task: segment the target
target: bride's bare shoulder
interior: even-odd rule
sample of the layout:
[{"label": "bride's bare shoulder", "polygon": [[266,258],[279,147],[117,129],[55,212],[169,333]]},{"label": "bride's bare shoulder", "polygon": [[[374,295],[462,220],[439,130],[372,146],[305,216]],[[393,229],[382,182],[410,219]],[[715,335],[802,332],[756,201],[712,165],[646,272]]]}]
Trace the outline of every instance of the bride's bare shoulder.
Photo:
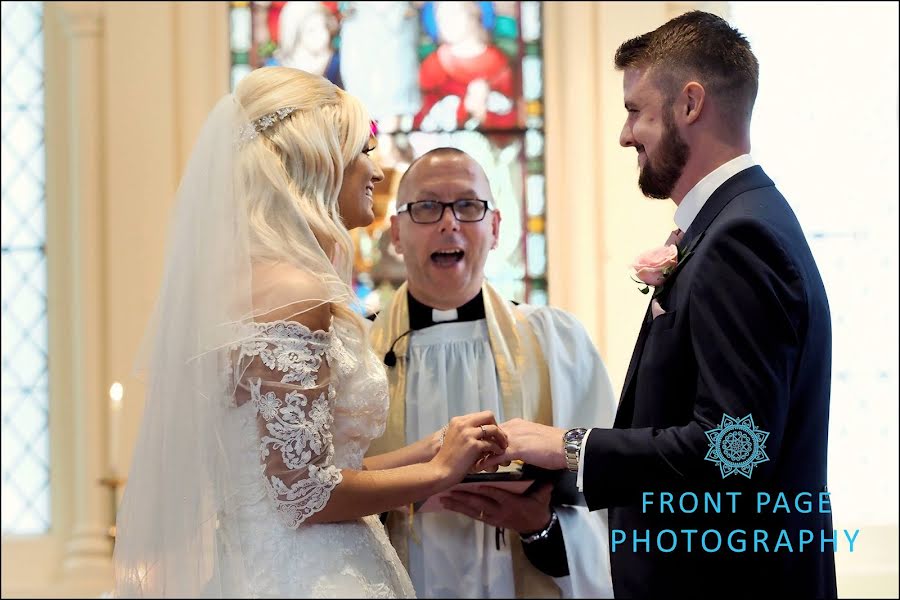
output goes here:
[{"label": "bride's bare shoulder", "polygon": [[314,274],[286,263],[254,264],[252,272],[252,290],[255,321],[266,322],[281,320],[299,322],[313,330],[329,330],[331,322],[331,305],[332,295],[327,285]]}]

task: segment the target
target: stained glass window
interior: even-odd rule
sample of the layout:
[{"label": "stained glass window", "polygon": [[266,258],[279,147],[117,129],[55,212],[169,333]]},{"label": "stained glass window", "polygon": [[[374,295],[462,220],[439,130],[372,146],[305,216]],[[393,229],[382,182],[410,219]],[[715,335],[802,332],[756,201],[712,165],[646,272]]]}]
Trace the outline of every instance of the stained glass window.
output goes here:
[{"label": "stained glass window", "polygon": [[2,147],[2,304],[2,534],[39,534],[48,531],[50,524],[47,340],[45,225],[44,104],[42,2],[2,2],[2,9]]},{"label": "stained glass window", "polygon": [[353,232],[356,247],[354,287],[369,310],[376,311],[405,278],[405,267],[390,245],[389,218],[395,211],[395,194],[400,177],[413,159],[438,146],[453,146],[470,153],[486,170],[502,217],[499,244],[488,257],[485,276],[509,299],[537,304],[547,304],[547,270],[545,211],[542,26],[541,2],[231,2],[231,87],[251,70],[266,65],[287,65],[320,74],[361,99],[379,124],[378,159],[386,175],[375,191],[375,223]]}]

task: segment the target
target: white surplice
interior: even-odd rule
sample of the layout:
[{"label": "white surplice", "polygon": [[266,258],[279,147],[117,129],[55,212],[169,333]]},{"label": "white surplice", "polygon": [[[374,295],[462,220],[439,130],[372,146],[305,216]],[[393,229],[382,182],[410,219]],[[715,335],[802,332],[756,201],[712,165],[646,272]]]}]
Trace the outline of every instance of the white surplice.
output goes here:
[{"label": "white surplice", "polygon": [[[415,441],[441,428],[452,416],[492,409],[501,423],[504,419],[500,390],[485,320],[441,323],[410,334],[406,396],[406,442]],[[507,598],[516,597],[509,546],[496,547],[495,528],[454,512],[416,514],[414,528],[416,535],[409,540],[409,571],[418,597]],[[582,325],[571,315],[559,309],[521,305],[513,309],[523,312],[532,326],[548,364],[553,408],[553,425],[560,427],[612,427],[617,402],[605,367]],[[612,597],[608,549],[607,510],[589,512],[586,507],[556,507],[565,540],[570,576],[555,579],[564,597]],[[525,395],[537,392],[526,388]]]}]

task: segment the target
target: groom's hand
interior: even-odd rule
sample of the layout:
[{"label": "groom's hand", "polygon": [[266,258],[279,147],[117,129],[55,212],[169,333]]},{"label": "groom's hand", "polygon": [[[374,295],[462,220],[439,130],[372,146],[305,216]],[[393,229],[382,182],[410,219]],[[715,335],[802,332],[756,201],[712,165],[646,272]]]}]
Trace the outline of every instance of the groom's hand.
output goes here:
[{"label": "groom's hand", "polygon": [[529,494],[516,494],[491,486],[480,486],[472,491],[455,491],[440,500],[446,509],[463,514],[492,526],[513,530],[519,533],[528,533],[544,529],[551,518],[549,505],[553,487],[551,483],[545,483]]},{"label": "groom's hand", "polygon": [[508,464],[513,460],[521,460],[525,463],[552,470],[566,469],[566,461],[563,449],[562,437],[566,431],[560,428],[548,426],[516,418],[503,423],[500,427],[506,433],[508,440],[508,445],[504,453],[488,457],[480,462],[479,466],[485,470],[493,471],[500,465]]}]

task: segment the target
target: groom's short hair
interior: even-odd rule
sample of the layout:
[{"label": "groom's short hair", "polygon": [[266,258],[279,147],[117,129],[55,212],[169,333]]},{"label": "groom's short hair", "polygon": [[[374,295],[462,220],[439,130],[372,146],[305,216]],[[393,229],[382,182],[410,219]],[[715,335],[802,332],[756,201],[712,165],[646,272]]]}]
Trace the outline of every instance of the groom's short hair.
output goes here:
[{"label": "groom's short hair", "polygon": [[633,38],[620,45],[615,56],[615,65],[618,70],[633,68],[650,70],[655,84],[663,92],[667,103],[671,102],[688,81],[696,80],[723,105],[722,116],[730,127],[742,128],[749,124],[758,89],[759,65],[746,37],[719,16],[701,11],[690,11],[672,19],[655,30]]}]

